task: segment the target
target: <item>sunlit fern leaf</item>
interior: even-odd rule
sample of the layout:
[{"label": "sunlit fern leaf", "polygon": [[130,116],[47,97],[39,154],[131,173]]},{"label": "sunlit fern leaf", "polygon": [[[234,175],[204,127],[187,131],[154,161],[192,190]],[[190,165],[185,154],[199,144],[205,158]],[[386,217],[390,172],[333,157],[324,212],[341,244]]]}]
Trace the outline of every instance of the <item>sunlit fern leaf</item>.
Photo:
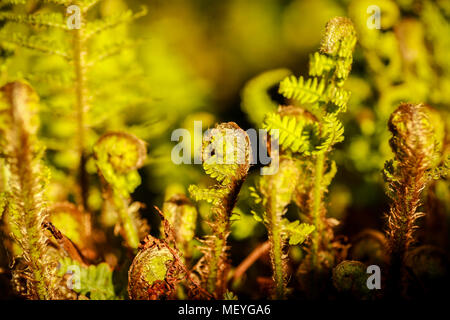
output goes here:
[{"label": "sunlit fern leaf", "polygon": [[91,22],[87,22],[85,29],[86,29],[84,37],[87,39],[97,34],[125,23],[131,22],[133,20],[141,17],[147,14],[147,7],[142,7],[140,11],[134,13],[131,9],[124,12],[119,13],[113,16],[108,17],[95,21]]},{"label": "sunlit fern leaf", "polygon": [[327,114],[323,119],[323,123],[321,135],[321,142],[319,146],[317,146],[317,151],[328,151],[335,144],[344,141],[344,128],[342,122],[336,118],[333,114]]},{"label": "sunlit fern leaf", "polygon": [[319,80],[315,77],[309,79],[305,81],[302,75],[298,79],[294,76],[290,76],[285,79],[280,83],[279,92],[284,96],[289,99],[294,99],[301,103],[313,103],[320,100],[322,98],[325,88],[325,80],[323,79]]},{"label": "sunlit fern leaf", "polygon": [[43,27],[52,27],[62,29],[68,29],[67,25],[64,22],[64,18],[62,14],[57,13],[53,13],[25,14],[20,14],[9,12],[0,12],[0,21],[9,21],[18,23],[22,23],[34,26]]},{"label": "sunlit fern leaf", "polygon": [[312,76],[319,76],[323,75],[324,72],[328,72],[332,70],[335,66],[335,60],[327,56],[328,55],[321,54],[318,52],[314,52],[316,53],[310,55],[309,64],[309,75]]},{"label": "sunlit fern leaf", "polygon": [[263,125],[263,128],[268,131],[271,136],[275,139],[278,139],[280,145],[284,150],[289,149],[293,152],[304,153],[304,152],[309,153],[313,148],[311,143],[314,139],[311,137],[315,135],[314,124],[307,124],[301,119],[291,116],[286,116],[282,117],[281,115],[275,113],[271,113],[267,115]]},{"label": "sunlit fern leaf", "polygon": [[212,178],[216,180],[224,185],[228,185],[231,181],[239,165],[235,164],[217,163],[217,157],[216,154],[203,163],[203,167],[206,173]]},{"label": "sunlit fern leaf", "polygon": [[224,195],[226,195],[227,191],[228,190],[223,189],[207,188],[199,188],[198,186],[194,185],[190,185],[188,190],[190,194],[195,200],[196,201],[202,201],[202,200],[212,204],[217,204]]},{"label": "sunlit fern leaf", "polygon": [[332,179],[333,179],[337,172],[337,168],[336,163],[335,161],[331,160],[329,169],[328,170],[324,175],[322,180],[322,184],[323,188],[328,188],[328,187],[331,183]]},{"label": "sunlit fern leaf", "polygon": [[88,297],[92,300],[108,300],[117,299],[114,290],[112,278],[112,271],[107,263],[101,263],[97,265],[91,265],[87,267],[81,265],[76,261],[69,258],[65,258],[60,261],[60,267],[58,272],[59,276],[70,275],[70,279],[67,281],[70,285],[71,289],[78,293]]},{"label": "sunlit fern leaf", "polygon": [[298,245],[303,243],[311,233],[315,230],[315,226],[305,223],[301,223],[297,220],[291,222],[285,218],[282,221],[282,229],[285,234],[289,239],[289,245]]},{"label": "sunlit fern leaf", "polygon": [[346,110],[348,101],[350,97],[350,92],[342,88],[341,88],[334,86],[329,86],[328,92],[328,96],[331,102],[340,108],[336,111],[341,112],[345,112]]},{"label": "sunlit fern leaf", "polygon": [[65,59],[69,60],[70,56],[65,48],[58,48],[57,44],[52,42],[46,41],[37,37],[32,36],[28,37],[20,33],[14,33],[6,32],[3,29],[0,33],[0,42],[5,42],[21,46],[29,49],[38,51],[44,53],[55,55],[62,57]]}]

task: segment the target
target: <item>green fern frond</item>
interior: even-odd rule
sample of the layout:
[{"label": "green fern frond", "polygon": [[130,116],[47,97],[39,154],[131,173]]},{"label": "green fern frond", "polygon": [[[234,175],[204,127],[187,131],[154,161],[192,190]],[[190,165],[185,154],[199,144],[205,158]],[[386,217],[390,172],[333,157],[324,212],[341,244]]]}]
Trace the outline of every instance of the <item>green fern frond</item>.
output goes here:
[{"label": "green fern frond", "polygon": [[332,114],[327,114],[323,119],[323,123],[321,131],[321,143],[316,147],[318,151],[326,152],[330,151],[332,146],[344,140],[344,128],[342,122],[338,120],[336,116]]},{"label": "green fern frond", "polygon": [[90,68],[94,66],[100,62],[105,60],[120,53],[126,49],[134,48],[139,45],[140,41],[138,40],[128,40],[124,40],[118,41],[98,50],[93,55],[89,57],[89,59],[86,63],[86,68]]},{"label": "green fern frond", "polygon": [[348,101],[350,97],[351,93],[345,89],[334,86],[329,86],[328,95],[328,97],[333,104],[339,107],[336,111],[331,113],[343,112],[347,111],[346,110]]},{"label": "green fern frond", "polygon": [[279,92],[284,96],[289,99],[293,99],[297,100],[300,104],[307,103],[313,103],[319,101],[322,97],[325,90],[325,80],[323,79],[319,80],[316,76],[305,81],[302,75],[298,78],[291,76],[286,78],[280,83]]},{"label": "green fern frond", "polygon": [[217,157],[215,154],[202,164],[206,174],[207,174],[212,178],[224,185],[228,185],[230,183],[238,168],[238,164],[225,164],[217,163]]},{"label": "green fern frond", "polygon": [[96,35],[104,31],[118,26],[122,24],[127,23],[146,15],[147,13],[147,9],[144,5],[139,12],[135,12],[128,10],[117,14],[100,20],[86,23],[86,30],[84,34],[84,39],[88,39],[95,35]]},{"label": "green fern frond", "polygon": [[130,195],[141,182],[141,178],[136,170],[143,166],[146,155],[146,147],[144,142],[131,134],[120,132],[110,132],[102,136],[97,142],[94,147],[95,162],[100,175],[108,185],[111,190],[110,192],[104,192],[105,201],[109,202],[116,210],[120,218],[123,236],[127,242],[128,246],[133,249],[138,249],[139,241],[146,229],[145,222],[140,219],[137,212],[137,208],[129,204],[130,200]]},{"label": "green fern frond", "polygon": [[336,174],[337,173],[337,169],[336,162],[332,160],[330,164],[330,167],[326,173],[324,173],[322,181],[323,188],[326,190],[327,190],[329,185],[330,185],[332,180]]},{"label": "green fern frond", "polygon": [[328,72],[332,70],[335,66],[335,60],[332,58],[318,52],[314,52],[316,53],[310,55],[309,66],[309,75],[312,76],[321,76],[326,72]]},{"label": "green fern frond", "polygon": [[278,139],[281,147],[285,150],[291,150],[292,152],[309,154],[314,151],[315,146],[311,143],[318,140],[318,123],[311,122],[307,123],[303,118],[299,118],[292,116],[282,116],[276,113],[271,113],[266,116],[263,127],[274,139]]},{"label": "green fern frond", "polygon": [[101,263],[97,265],[82,266],[79,262],[66,257],[61,260],[59,266],[58,275],[60,276],[71,275],[67,282],[68,282],[70,289],[93,300],[113,300],[117,299],[114,291],[113,280],[112,282],[113,273],[107,263]]},{"label": "green fern frond", "polygon": [[59,13],[53,13],[25,14],[19,14],[11,12],[0,12],[0,21],[10,21],[18,23],[22,23],[27,24],[32,26],[45,27],[52,27],[61,29],[68,30],[67,24],[64,23],[64,17]]},{"label": "green fern frond", "polygon": [[71,58],[69,54],[66,50],[62,48],[58,48],[58,45],[34,36],[25,36],[20,33],[11,33],[0,30],[0,41],[17,45],[30,49],[49,54],[59,56],[67,60]]},{"label": "green fern frond", "polygon": [[199,188],[198,186],[194,185],[190,185],[188,189],[189,192],[192,198],[196,201],[205,201],[212,204],[217,204],[220,200],[223,197],[227,194],[227,190],[222,189],[208,188]]},{"label": "green fern frond", "polygon": [[315,226],[305,223],[300,223],[298,219],[292,222],[286,219],[282,220],[283,231],[285,235],[289,240],[289,245],[299,245],[303,243],[311,233],[315,230]]}]

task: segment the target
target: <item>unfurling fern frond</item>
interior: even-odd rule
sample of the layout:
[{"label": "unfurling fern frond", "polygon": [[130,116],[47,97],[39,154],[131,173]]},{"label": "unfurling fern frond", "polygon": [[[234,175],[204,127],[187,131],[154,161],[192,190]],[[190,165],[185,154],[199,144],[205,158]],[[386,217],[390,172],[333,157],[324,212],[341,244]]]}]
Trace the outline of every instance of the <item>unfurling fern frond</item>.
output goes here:
[{"label": "unfurling fern frond", "polygon": [[222,298],[225,291],[226,276],[229,266],[227,240],[230,230],[230,219],[241,187],[247,175],[250,165],[251,150],[249,137],[238,125],[232,122],[217,125],[204,138],[202,151],[203,157],[203,166],[206,172],[219,183],[208,189],[200,189],[196,186],[190,186],[189,190],[192,197],[198,200],[204,200],[212,204],[210,225],[214,234],[209,236],[202,247],[203,256],[198,263],[196,267],[200,274],[202,283],[206,290],[217,298]]},{"label": "unfurling fern frond", "polygon": [[137,215],[136,206],[130,204],[130,195],[141,182],[140,176],[137,171],[143,164],[146,156],[146,148],[145,143],[136,137],[130,134],[121,132],[112,132],[104,135],[99,139],[94,147],[94,153],[100,176],[104,179],[106,186],[103,195],[106,201],[112,202],[120,218],[121,232],[129,247],[133,249],[137,249],[140,239],[145,233],[146,229],[146,225]]},{"label": "unfurling fern frond", "polygon": [[393,135],[390,141],[391,148],[394,154],[394,161],[386,164],[386,174],[389,184],[389,195],[394,199],[387,217],[388,223],[387,237],[391,256],[390,269],[390,288],[393,294],[398,294],[401,290],[402,279],[405,275],[404,265],[406,252],[414,241],[414,230],[416,226],[416,220],[424,214],[416,211],[421,204],[421,194],[432,178],[432,172],[435,164],[437,140],[434,134],[433,125],[430,120],[430,113],[424,105],[416,105],[403,103],[392,114],[389,121],[389,129]]},{"label": "unfurling fern frond", "polygon": [[280,107],[278,114],[270,113],[265,118],[264,127],[273,137],[277,138],[283,155],[299,156],[299,161],[303,161],[305,179],[300,179],[297,188],[296,203],[301,206],[303,210],[307,211],[307,218],[315,225],[312,234],[312,246],[308,257],[305,262],[310,264],[307,269],[318,273],[322,272],[322,266],[329,268],[329,263],[320,261],[319,252],[332,250],[331,242],[333,236],[331,228],[326,217],[326,210],[323,199],[332,178],[337,170],[333,161],[327,174],[325,168],[329,162],[327,158],[328,154],[336,143],[343,141],[344,129],[342,123],[338,118],[339,113],[346,111],[350,93],[342,87],[350,72],[353,59],[352,53],[356,43],[356,33],[352,23],[348,18],[337,17],[332,19],[327,23],[325,35],[322,41],[320,51],[310,55],[309,78],[290,76],[281,81],[278,92],[286,98],[291,99],[294,106]]},{"label": "unfurling fern frond", "polygon": [[[1,88],[0,111],[0,121],[1,145],[5,156],[7,168],[9,172],[8,184],[7,211],[8,222],[7,231],[20,248],[20,252],[11,252],[14,256],[13,265],[13,277],[16,291],[32,299],[50,299],[55,298],[54,291],[55,275],[53,271],[56,262],[49,253],[47,243],[48,239],[44,231],[43,223],[48,216],[44,192],[44,187],[47,183],[45,174],[46,170],[41,161],[43,151],[37,139],[36,134],[38,128],[37,107],[37,96],[30,86],[22,82],[15,82],[7,84]],[[22,292],[19,278],[25,283],[25,288]]]}]

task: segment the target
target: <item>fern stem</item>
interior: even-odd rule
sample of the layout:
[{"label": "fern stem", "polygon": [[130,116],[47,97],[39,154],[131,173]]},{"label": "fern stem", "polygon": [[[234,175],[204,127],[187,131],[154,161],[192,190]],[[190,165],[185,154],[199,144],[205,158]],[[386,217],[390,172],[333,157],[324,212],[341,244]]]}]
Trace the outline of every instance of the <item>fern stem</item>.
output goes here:
[{"label": "fern stem", "polygon": [[[86,74],[87,52],[86,44],[84,38],[83,30],[84,24],[80,28],[74,30],[73,44],[74,60],[75,85],[76,97],[76,107],[77,137],[77,149],[79,160],[78,168],[81,204],[88,212],[88,205],[87,201],[88,195],[88,177],[86,169],[85,136],[86,127],[85,126],[85,113],[88,109],[88,96],[86,82]],[[85,214],[84,220],[85,227],[90,231],[91,222],[89,214]]]},{"label": "fern stem", "polygon": [[322,189],[322,182],[325,160],[325,152],[321,152],[317,154],[315,165],[315,178],[313,190],[313,194],[311,213],[312,218],[315,229],[312,235],[312,265],[315,270],[318,265],[318,254],[320,246],[321,238],[321,234],[323,229],[321,217],[322,199],[323,194]]},{"label": "fern stem", "polygon": [[129,212],[127,202],[128,201],[118,194],[117,196],[115,191],[114,194],[114,201],[120,218],[124,233],[124,237],[129,247],[135,250],[139,247],[139,234],[135,224],[132,219]]},{"label": "fern stem", "polygon": [[221,258],[222,258],[222,250],[223,252],[225,242],[224,241],[221,237],[216,237],[214,240],[214,248],[213,252],[212,259],[210,262],[210,267],[208,276],[207,281],[207,291],[212,294],[214,294],[217,288],[218,272],[219,267]]},{"label": "fern stem", "polygon": [[272,192],[273,194],[270,200],[270,209],[268,213],[270,221],[271,226],[272,227],[268,228],[269,233],[269,237],[271,245],[271,257],[274,275],[275,287],[275,295],[276,299],[285,299],[285,280],[283,263],[282,254],[283,246],[281,234],[281,216],[277,212],[276,195],[277,189],[273,188]]}]

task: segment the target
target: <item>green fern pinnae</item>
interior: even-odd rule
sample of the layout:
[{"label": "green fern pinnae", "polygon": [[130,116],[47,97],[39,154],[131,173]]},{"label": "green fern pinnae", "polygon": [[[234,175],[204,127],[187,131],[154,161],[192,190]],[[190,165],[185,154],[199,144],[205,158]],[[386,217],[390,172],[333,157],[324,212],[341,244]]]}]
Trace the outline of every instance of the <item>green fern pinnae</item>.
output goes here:
[{"label": "green fern pinnae", "polygon": [[196,268],[199,272],[206,290],[217,298],[221,298],[225,292],[226,273],[228,269],[228,253],[227,240],[230,230],[232,212],[242,185],[247,175],[250,165],[250,141],[246,133],[235,122],[229,122],[218,125],[204,137],[203,146],[203,161],[204,169],[219,183],[209,189],[201,189],[193,185],[188,188],[192,197],[197,200],[204,200],[212,204],[210,225],[214,234],[204,239],[201,251],[205,254],[197,264]]},{"label": "green fern pinnae", "polygon": [[70,289],[81,295],[85,298],[88,297],[92,300],[113,300],[118,299],[114,292],[113,277],[113,273],[107,263],[101,263],[97,265],[90,265],[88,266],[82,265],[77,261],[67,257],[62,259],[59,263],[58,275],[62,277],[66,275],[71,275],[67,282],[70,283]]},{"label": "green fern pinnae", "polygon": [[112,193],[112,200],[109,192],[104,192],[105,200],[112,202],[118,213],[121,221],[122,233],[129,247],[133,249],[137,249],[140,239],[140,229],[145,224],[140,220],[134,207],[129,205],[130,195],[141,182],[140,176],[137,171],[143,164],[146,157],[146,147],[144,142],[131,134],[120,132],[112,132],[104,135],[98,140],[94,147],[94,153],[97,167],[101,176],[111,189]]},{"label": "green fern pinnae", "polygon": [[86,22],[85,31],[83,35],[84,39],[88,39],[105,31],[123,24],[126,24],[147,14],[147,9],[144,5],[139,12],[135,12],[128,10],[117,14],[113,16],[107,17],[98,21]]},{"label": "green fern pinnae", "polygon": [[262,73],[249,80],[242,91],[241,95],[242,99],[241,106],[244,111],[252,123],[259,125],[262,123],[266,114],[271,112],[275,112],[278,106],[271,98],[268,91],[271,88],[278,85],[281,80],[291,74],[291,71],[287,69],[274,69]]},{"label": "green fern pinnae", "polygon": [[303,104],[309,104],[314,103],[320,100],[323,96],[325,89],[325,80],[320,78],[320,80],[316,77],[310,78],[305,81],[303,77],[296,78],[295,76],[291,76],[286,78],[280,82],[279,92],[289,99],[295,99],[298,103]]},{"label": "green fern pinnae", "polygon": [[199,188],[198,186],[194,185],[190,185],[188,189],[189,192],[192,198],[196,201],[205,201],[212,204],[216,205],[219,204],[221,198],[223,198],[228,192],[229,191],[225,189],[205,188]]},{"label": "green fern pinnae", "polygon": [[335,64],[334,60],[326,55],[315,52],[315,53],[310,55],[309,66],[309,75],[314,77],[321,76],[325,73],[326,73],[332,70],[335,65]]},{"label": "green fern pinnae", "polygon": [[[53,295],[53,283],[54,275],[51,268],[54,262],[48,252],[47,243],[48,239],[44,231],[43,223],[47,218],[47,209],[44,194],[44,187],[46,183],[46,178],[44,174],[46,170],[41,161],[42,151],[36,136],[38,126],[37,111],[37,97],[33,90],[26,84],[22,82],[13,82],[1,87],[1,117],[2,123],[0,128],[2,147],[4,151],[9,177],[8,181],[9,189],[7,203],[7,210],[10,232],[16,230],[11,235],[13,239],[21,248],[20,256],[15,256],[15,273],[26,282],[26,292],[22,293],[33,299],[51,299]],[[24,271],[18,266],[20,259],[25,265]]]},{"label": "green fern pinnae", "polygon": [[275,139],[278,139],[280,146],[285,150],[290,150],[295,153],[311,154],[315,147],[311,143],[314,139],[309,135],[316,134],[317,124],[313,123],[306,123],[304,119],[292,116],[283,116],[277,113],[272,113],[267,115],[263,124],[263,128]]},{"label": "green fern pinnae", "polygon": [[228,185],[231,181],[235,173],[238,168],[238,164],[225,164],[217,163],[217,157],[215,154],[202,164],[206,174],[207,174],[212,178],[224,185]]},{"label": "green fern pinnae", "polygon": [[26,24],[37,27],[48,27],[57,28],[65,30],[68,30],[67,24],[65,24],[64,18],[62,14],[58,13],[54,13],[24,14],[20,14],[9,12],[0,12],[0,21],[9,21],[17,23],[21,23]]},{"label": "green fern pinnae", "polygon": [[[306,201],[297,199],[299,204],[307,210],[309,218],[315,227],[312,233],[311,262],[310,270],[320,270],[319,251],[329,249],[329,230],[325,215],[326,211],[323,199],[336,169],[333,161],[327,174],[325,168],[328,162],[327,156],[335,144],[344,140],[344,129],[341,122],[337,117],[339,113],[346,111],[350,93],[342,87],[350,72],[353,59],[352,53],[356,43],[356,33],[352,23],[348,18],[338,17],[332,19],[327,23],[325,35],[322,41],[320,51],[310,55],[310,63],[309,78],[290,76],[281,81],[279,91],[285,98],[294,100],[297,109],[302,111],[292,112],[292,107],[280,107],[279,115],[269,114],[263,126],[278,138],[282,150],[309,156],[304,161],[312,163],[307,165],[313,184],[302,182],[305,186],[297,188],[306,196]],[[310,112],[314,117],[307,116]],[[278,129],[279,135],[275,134]]]}]

